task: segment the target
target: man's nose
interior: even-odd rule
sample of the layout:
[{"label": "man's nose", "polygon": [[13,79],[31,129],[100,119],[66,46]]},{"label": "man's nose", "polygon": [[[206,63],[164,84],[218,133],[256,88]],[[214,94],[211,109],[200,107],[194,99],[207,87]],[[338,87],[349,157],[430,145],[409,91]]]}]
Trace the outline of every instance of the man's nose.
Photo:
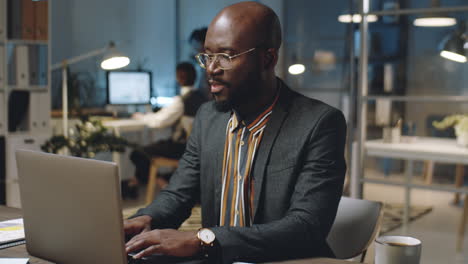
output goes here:
[{"label": "man's nose", "polygon": [[222,70],[219,66],[219,64],[217,60],[217,58],[211,60],[206,66],[207,75],[209,76],[214,75],[218,75]]}]

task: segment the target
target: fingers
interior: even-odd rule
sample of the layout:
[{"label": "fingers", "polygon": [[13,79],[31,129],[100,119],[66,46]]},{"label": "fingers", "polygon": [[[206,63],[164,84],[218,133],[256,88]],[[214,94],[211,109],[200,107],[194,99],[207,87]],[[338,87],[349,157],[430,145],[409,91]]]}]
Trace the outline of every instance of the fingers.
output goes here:
[{"label": "fingers", "polygon": [[131,226],[131,222],[127,221],[129,220],[124,220],[123,225],[125,233],[127,234],[128,231],[129,233]]},{"label": "fingers", "polygon": [[126,235],[132,235],[149,231],[151,230],[151,226],[150,224],[151,220],[152,219],[146,216],[140,216],[140,217],[129,219],[124,220],[123,224],[124,228],[124,231]]},{"label": "fingers", "polygon": [[130,235],[138,233],[140,230],[140,229],[136,223],[131,221],[125,220],[124,223],[124,231],[126,235]]},{"label": "fingers", "polygon": [[192,256],[196,254],[200,251],[200,243],[194,232],[185,232],[169,229],[165,229],[161,230],[157,229],[149,232],[143,232],[135,236],[126,243],[126,253],[137,253],[133,257],[137,259],[157,253],[174,256],[179,256],[183,257],[188,256]]},{"label": "fingers", "polygon": [[161,251],[161,247],[158,243],[158,245],[152,245],[141,251],[137,254],[133,256],[134,259],[138,259],[144,257],[154,254],[158,253],[162,253]]},{"label": "fingers", "polygon": [[152,253],[156,252],[157,248],[153,246],[157,246],[160,244],[160,240],[159,231],[155,230],[151,232],[145,232],[133,237],[131,240],[126,243],[126,252],[128,253],[133,252],[137,252],[143,249],[145,249],[143,251],[138,253],[137,255],[142,254],[145,256],[148,254],[152,254]]},{"label": "fingers", "polygon": [[152,226],[148,225],[146,226],[145,226],[141,232],[142,233],[151,231],[151,227]]},{"label": "fingers", "polygon": [[127,253],[134,252],[141,250],[141,249],[146,247],[151,246],[145,239],[135,239],[135,237],[130,240],[130,241],[126,243],[126,251]]}]

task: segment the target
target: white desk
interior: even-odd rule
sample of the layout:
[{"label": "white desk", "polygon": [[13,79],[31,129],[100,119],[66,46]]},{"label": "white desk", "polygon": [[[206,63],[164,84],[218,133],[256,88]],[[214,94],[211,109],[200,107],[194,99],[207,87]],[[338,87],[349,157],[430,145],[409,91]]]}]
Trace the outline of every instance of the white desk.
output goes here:
[{"label": "white desk", "polygon": [[[147,144],[146,139],[148,138],[146,125],[142,121],[131,119],[118,119],[116,120],[106,120],[102,122],[103,125],[113,131],[115,135],[123,137],[127,140],[139,144]],[[112,160],[117,163],[119,171],[119,175],[121,180],[129,180],[135,173],[135,169],[129,158],[132,149],[126,148],[124,152],[112,152]]]},{"label": "white desk", "polygon": [[415,188],[464,193],[468,193],[468,188],[459,188],[444,186],[417,184],[412,183],[413,160],[429,160],[437,162],[468,164],[468,149],[457,145],[455,139],[448,139],[424,137],[402,137],[402,142],[398,143],[384,143],[381,139],[377,140],[368,140],[365,144],[366,155],[370,156],[403,159],[407,161],[405,183],[396,183],[388,180],[366,179],[362,176],[361,181],[375,183],[386,184],[398,186],[404,186],[406,190],[405,195],[405,203],[403,225],[403,232],[407,234],[407,226],[409,214],[410,198],[410,192],[411,188]]},{"label": "white desk", "polygon": [[[130,141],[141,145],[145,145],[161,139],[169,138],[171,134],[171,128],[152,128],[148,126],[141,120],[129,119],[117,119],[115,120],[107,120],[103,121],[103,125],[113,131],[116,135],[121,136]],[[122,180],[128,180],[135,174],[135,170],[134,166],[129,159],[131,149],[127,148],[124,153],[112,152],[112,160],[118,164],[119,168],[119,174]]]},{"label": "white desk", "polygon": [[366,151],[368,156],[385,157],[413,160],[428,160],[440,162],[468,164],[468,148],[458,146],[455,139],[449,139],[425,137],[402,137],[402,142],[398,143],[384,143],[381,139],[377,140],[372,140],[366,141],[365,145]]},{"label": "white desk", "polygon": [[146,124],[142,121],[133,119],[117,119],[115,120],[107,120],[103,121],[103,125],[114,130],[116,134],[120,135],[120,133],[125,132],[143,131],[147,128]]},{"label": "white desk", "polygon": [[[155,141],[171,137],[171,128],[166,128],[160,129],[148,127],[143,121],[132,119],[103,119],[102,121],[103,125],[116,134],[123,137],[127,140],[141,145],[145,145]],[[96,159],[102,160],[113,161],[117,163],[119,167],[119,173],[121,180],[128,180],[134,175],[135,169],[129,158],[131,149],[127,148],[125,152],[121,153],[116,152],[114,153],[98,153]],[[51,120],[54,135],[59,135],[63,134],[62,127],[62,120],[59,118],[55,118]],[[80,119],[69,119],[69,127],[71,128],[80,123]]]}]

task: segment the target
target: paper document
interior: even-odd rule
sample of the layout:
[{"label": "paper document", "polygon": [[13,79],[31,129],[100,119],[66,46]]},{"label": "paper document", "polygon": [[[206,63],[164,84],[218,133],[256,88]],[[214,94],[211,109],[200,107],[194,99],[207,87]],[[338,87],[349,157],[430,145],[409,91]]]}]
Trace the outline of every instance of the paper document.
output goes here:
[{"label": "paper document", "polygon": [[27,264],[29,260],[28,258],[0,258],[0,264]]},{"label": "paper document", "polygon": [[25,238],[23,222],[23,218],[18,218],[20,219],[14,219],[0,222],[0,244],[8,243],[8,242],[20,240]]}]

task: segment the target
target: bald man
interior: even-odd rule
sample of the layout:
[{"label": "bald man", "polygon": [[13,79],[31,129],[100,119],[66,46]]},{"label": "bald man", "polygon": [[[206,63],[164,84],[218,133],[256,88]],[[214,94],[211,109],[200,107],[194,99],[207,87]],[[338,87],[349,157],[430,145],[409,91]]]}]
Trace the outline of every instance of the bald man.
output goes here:
[{"label": "bald man", "polygon": [[[209,26],[204,46],[204,52],[196,55],[200,64],[206,71],[214,101],[204,104],[197,114],[187,147],[178,167],[167,188],[160,192],[152,204],[138,212],[132,219],[125,221],[125,233],[134,237],[126,244],[127,252],[137,252],[136,259],[155,253],[177,256],[204,256],[217,263],[231,263],[235,261],[253,262],[322,256],[333,257],[333,253],[325,241],[334,219],[341,194],[346,167],[344,156],[346,125],[342,113],[338,110],[317,100],[307,98],[289,89],[285,83],[275,76],[274,70],[278,60],[278,53],[281,43],[281,30],[277,15],[269,8],[257,2],[242,2],[224,8],[213,20]],[[184,232],[175,230],[190,214],[192,208],[197,202],[201,203],[203,228],[196,232]]]}]

